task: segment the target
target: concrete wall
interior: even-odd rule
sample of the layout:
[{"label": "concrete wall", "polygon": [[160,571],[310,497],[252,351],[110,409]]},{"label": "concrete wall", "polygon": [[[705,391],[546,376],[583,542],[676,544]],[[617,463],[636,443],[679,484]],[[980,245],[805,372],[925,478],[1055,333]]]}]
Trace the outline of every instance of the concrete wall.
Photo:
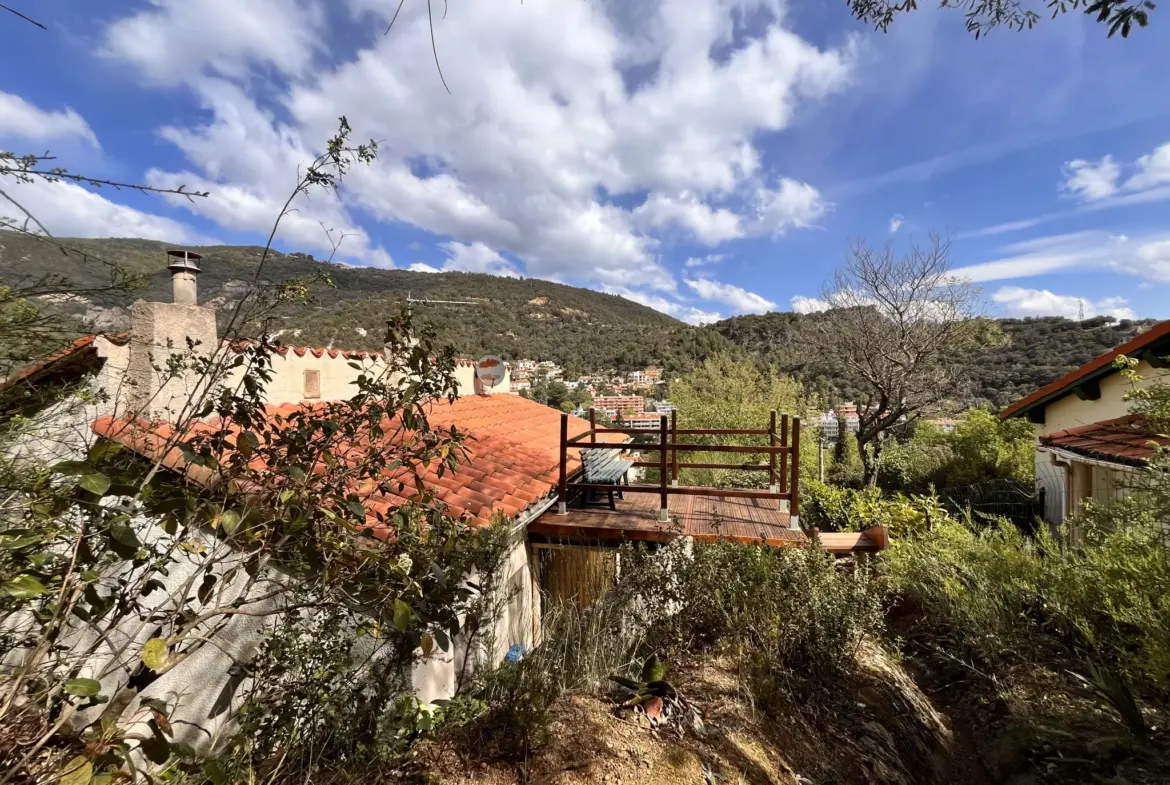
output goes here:
[{"label": "concrete wall", "polygon": [[130,394],[131,409],[159,419],[177,420],[192,397],[197,394],[201,383],[200,374],[190,370],[173,371],[167,367],[172,358],[207,357],[219,347],[214,310],[196,305],[137,301],[132,308],[129,362],[125,374],[125,386]]},{"label": "concrete wall", "polygon": [[1035,425],[1037,437],[1043,435],[1100,421],[1122,417],[1129,414],[1129,405],[1124,399],[1125,394],[1135,387],[1143,388],[1161,382],[1170,381],[1170,372],[1165,369],[1155,369],[1143,360],[1136,369],[1142,380],[1134,386],[1119,373],[1112,373],[1099,381],[1101,396],[1099,400],[1081,400],[1073,391],[1045,407],[1045,423]]},{"label": "concrete wall", "polygon": [[[265,390],[266,401],[273,405],[302,402],[307,400],[338,401],[348,399],[357,393],[356,379],[362,374],[376,378],[385,372],[386,363],[378,354],[368,354],[365,358],[339,351],[333,356],[326,350],[319,357],[311,350],[300,352],[290,347],[282,354],[272,356],[272,378]],[[493,389],[484,390],[475,379],[474,365],[466,361],[460,361],[455,368],[458,395],[463,396],[480,392],[496,394],[509,392],[511,373],[506,370],[504,380]],[[305,371],[317,371],[319,383],[319,397],[306,398]],[[233,385],[238,384],[245,369],[234,369],[227,381]]]}]

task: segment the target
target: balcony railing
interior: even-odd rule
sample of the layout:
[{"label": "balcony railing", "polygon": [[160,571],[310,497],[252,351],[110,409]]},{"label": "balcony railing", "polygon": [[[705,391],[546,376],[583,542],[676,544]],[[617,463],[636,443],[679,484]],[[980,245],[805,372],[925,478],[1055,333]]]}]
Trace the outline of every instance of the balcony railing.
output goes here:
[{"label": "balcony railing", "polygon": [[[677,411],[662,415],[657,429],[622,427],[597,427],[595,409],[589,410],[589,430],[570,438],[568,434],[568,414],[562,414],[560,429],[560,459],[558,492],[559,512],[566,513],[570,492],[606,492],[615,490],[613,485],[585,483],[583,472],[580,480],[570,481],[568,474],[568,448],[579,449],[633,450],[657,454],[657,460],[638,460],[630,462],[632,467],[658,468],[658,484],[640,483],[621,487],[624,492],[658,493],[660,497],[659,521],[669,521],[669,499],[670,495],[710,496],[787,501],[793,525],[799,518],[799,452],[801,419],[771,410],[767,429],[679,429],[677,422]],[[767,472],[769,489],[723,488],[678,485],[681,469]],[[722,453],[736,455],[768,455],[768,463],[704,463],[687,462],[684,457],[690,453]],[[657,436],[654,442],[602,442],[597,440],[598,434],[616,434],[640,437]],[[717,438],[732,436],[766,437],[768,445],[720,444]],[[685,442],[692,437],[705,437],[706,443]]]}]

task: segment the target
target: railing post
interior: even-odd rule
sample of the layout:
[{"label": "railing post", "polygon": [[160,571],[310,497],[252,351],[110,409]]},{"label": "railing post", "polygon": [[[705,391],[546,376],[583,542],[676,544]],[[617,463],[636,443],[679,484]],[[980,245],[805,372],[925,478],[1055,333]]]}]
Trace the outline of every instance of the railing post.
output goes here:
[{"label": "railing post", "polygon": [[596,443],[596,409],[592,405],[589,409],[590,442],[591,444]]},{"label": "railing post", "polygon": [[[787,494],[789,490],[788,483],[788,462],[787,457],[780,462],[780,475],[779,492],[783,494]],[[784,412],[781,416],[781,429],[780,442],[781,446],[790,447],[789,436],[789,414]]]},{"label": "railing post", "polygon": [[668,495],[668,470],[667,455],[668,433],[668,424],[666,415],[661,415],[660,422],[659,462],[660,482],[660,507],[658,519],[661,522],[669,522]]},{"label": "railing post", "polygon": [[[678,486],[679,477],[678,454],[677,450],[671,450],[671,486]],[[677,409],[672,409],[670,414],[671,418],[671,442],[678,444],[677,423]]]},{"label": "railing post", "polygon": [[[774,493],[778,492],[778,488],[776,468],[776,452],[769,453],[769,490]],[[769,423],[769,446],[775,448],[777,445],[776,422],[777,418],[777,413],[775,409],[771,409]]]},{"label": "railing post", "polygon": [[560,422],[560,453],[558,495],[558,514],[567,514],[567,490],[566,486],[567,480],[568,414],[562,412]]},{"label": "railing post", "polygon": [[792,445],[790,453],[792,461],[790,501],[789,509],[790,517],[790,528],[799,530],[799,498],[800,458],[799,454],[800,446],[800,419],[797,415],[792,421]]}]

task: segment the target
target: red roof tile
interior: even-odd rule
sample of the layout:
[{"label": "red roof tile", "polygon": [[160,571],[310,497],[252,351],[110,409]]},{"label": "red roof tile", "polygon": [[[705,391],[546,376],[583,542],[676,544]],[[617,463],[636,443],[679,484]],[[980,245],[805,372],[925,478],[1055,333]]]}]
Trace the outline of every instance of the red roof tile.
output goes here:
[{"label": "red roof tile", "polygon": [[1170,448],[1170,437],[1158,435],[1151,431],[1140,414],[1123,417],[1094,423],[1041,436],[1039,440],[1042,445],[1056,448],[1099,460],[1137,466],[1144,465],[1154,454],[1156,445]]},{"label": "red roof tile", "polygon": [[[432,403],[427,412],[433,427],[447,428],[453,426],[468,435],[468,456],[451,472],[438,476],[433,467],[420,467],[421,481],[449,506],[450,514],[486,525],[496,509],[512,517],[548,495],[555,488],[559,475],[559,428],[561,412],[514,395],[472,396]],[[94,432],[123,444],[148,457],[156,458],[164,440],[159,434],[170,430],[166,423],[131,422],[104,417],[94,423]],[[163,463],[203,483],[211,481],[206,469],[187,466],[177,448],[172,448]],[[368,499],[368,523],[376,525],[375,510],[384,513],[388,507],[380,497]],[[569,416],[569,437],[589,430],[586,420]],[[579,450],[569,449],[568,474],[574,474],[580,467]],[[285,405],[268,409],[269,417],[285,416],[298,407]],[[409,496],[414,492],[413,479],[406,473],[400,474],[407,487],[402,493]],[[211,430],[215,425],[201,422],[192,428],[193,432]],[[598,438],[616,440],[627,438],[620,434],[606,434]]]},{"label": "red roof tile", "polygon": [[1122,345],[1102,354],[1068,374],[1011,404],[1000,412],[999,416],[1004,419],[1021,414],[1030,409],[1073,388],[1077,383],[1089,376],[1110,372],[1110,366],[1117,357],[1123,355],[1133,355],[1157,341],[1170,335],[1170,319],[1155,324],[1148,330],[1136,336]]}]

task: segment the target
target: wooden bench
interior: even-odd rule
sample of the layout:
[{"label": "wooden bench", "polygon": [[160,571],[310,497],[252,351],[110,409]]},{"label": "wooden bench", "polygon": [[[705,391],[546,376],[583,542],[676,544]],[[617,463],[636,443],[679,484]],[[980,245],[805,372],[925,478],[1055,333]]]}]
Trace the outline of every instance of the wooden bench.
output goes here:
[{"label": "wooden bench", "polygon": [[[584,473],[584,482],[591,484],[612,485],[614,489],[607,492],[609,508],[616,511],[615,490],[619,498],[624,498],[620,487],[623,480],[628,485],[628,473],[632,464],[620,457],[620,451],[615,449],[580,449]],[[581,495],[582,507],[590,502],[590,491]]]}]

